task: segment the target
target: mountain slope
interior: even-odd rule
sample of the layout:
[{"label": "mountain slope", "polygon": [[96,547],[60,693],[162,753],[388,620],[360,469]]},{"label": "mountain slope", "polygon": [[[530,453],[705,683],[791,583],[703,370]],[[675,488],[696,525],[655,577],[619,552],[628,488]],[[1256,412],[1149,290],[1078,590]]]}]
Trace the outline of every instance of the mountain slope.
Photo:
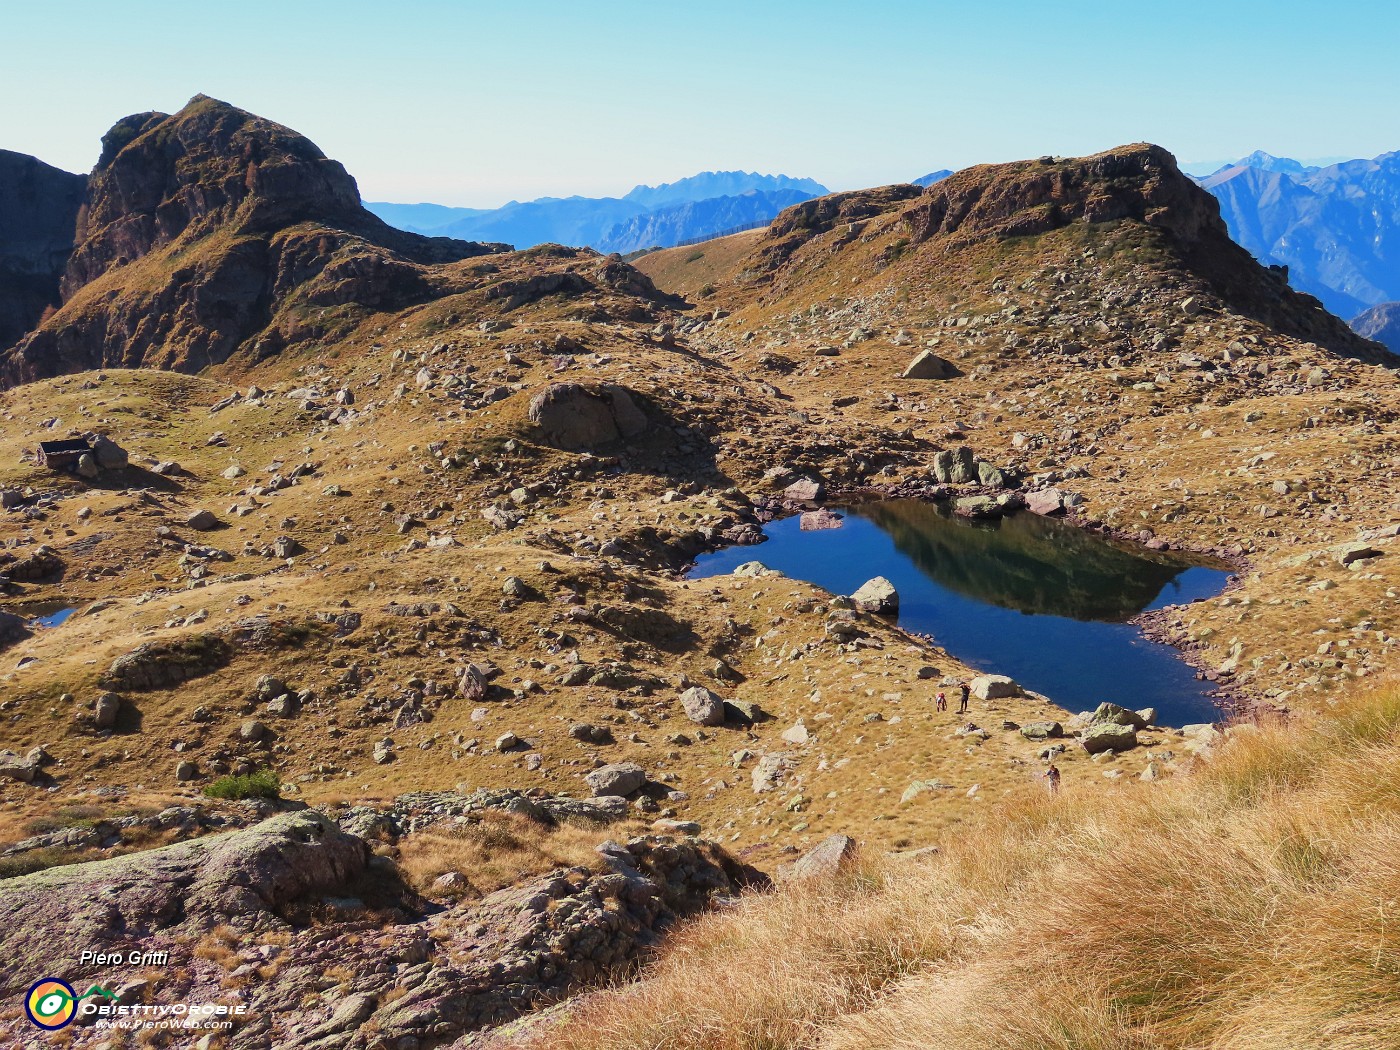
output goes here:
[{"label": "mountain slope", "polygon": [[1390,152],[1371,160],[1349,161],[1314,169],[1294,162],[1257,153],[1200,181],[1221,202],[1222,214],[1234,238],[1263,262],[1288,266],[1293,285],[1316,296],[1339,316],[1352,317],[1371,305],[1400,299],[1400,154]]},{"label": "mountain slope", "polygon": [[60,299],[60,280],[72,249],[77,214],[82,202],[86,181],[83,176],[67,173],[24,155],[0,150],[0,351],[8,348],[38,323],[46,309],[58,307]]},{"label": "mountain slope", "polygon": [[365,310],[398,308],[433,297],[453,282],[443,265],[500,249],[493,246],[425,238],[392,229],[360,206],[355,180],[301,135],[216,100],[198,96],[175,116],[148,112],[123,119],[104,136],[102,156],[92,174],[61,283],[62,307],[4,358],[0,377],[12,383],[84,368],[147,365],[193,371],[223,362],[241,349],[263,357],[291,344],[319,338]]},{"label": "mountain slope", "polygon": [[1386,345],[1394,352],[1400,354],[1400,303],[1386,302],[1372,307],[1351,320],[1351,326],[1358,334]]}]

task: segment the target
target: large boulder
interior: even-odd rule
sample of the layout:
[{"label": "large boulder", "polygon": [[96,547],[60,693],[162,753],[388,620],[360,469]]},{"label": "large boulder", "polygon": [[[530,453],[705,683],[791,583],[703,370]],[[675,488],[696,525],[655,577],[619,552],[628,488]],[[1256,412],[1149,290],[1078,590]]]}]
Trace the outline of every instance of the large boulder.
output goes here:
[{"label": "large boulder", "polygon": [[594,388],[575,383],[557,383],[549,386],[532,399],[528,408],[528,418],[540,428],[547,443],[557,448],[582,449],[605,445],[639,436],[648,428],[648,421],[626,388],[612,384],[602,384]]},{"label": "large boulder", "polygon": [[1134,727],[1105,722],[1090,725],[1081,735],[1081,743],[1085,750],[1091,754],[1110,751],[1114,752],[1128,750],[1137,745],[1137,735]]},{"label": "large boulder", "polygon": [[646,783],[646,774],[644,769],[636,763],[625,762],[604,765],[586,774],[584,778],[595,796],[626,796],[640,789]]},{"label": "large boulder", "polygon": [[938,356],[932,350],[924,350],[915,356],[899,377],[903,379],[920,380],[941,380],[954,378],[962,374],[952,363]]},{"label": "large boulder", "polygon": [[785,881],[795,882],[829,879],[849,866],[855,859],[858,848],[855,840],[843,834],[831,834],[780,873]]},{"label": "large boulder", "polygon": [[981,700],[990,700],[1019,697],[1025,694],[1021,686],[1007,675],[987,674],[974,677],[969,684],[972,695]]},{"label": "large boulder", "polygon": [[824,484],[820,480],[811,478],[802,478],[786,486],[783,493],[786,499],[796,502],[809,503],[821,501],[825,496]]},{"label": "large boulder", "polygon": [[1148,728],[1149,722],[1141,713],[1111,702],[1104,702],[1099,705],[1091,715],[1089,720],[1091,725],[1111,724],[1130,727],[1137,730]]},{"label": "large boulder", "polygon": [[717,726],[723,723],[725,716],[725,700],[704,686],[694,686],[681,693],[680,700],[686,715],[690,720],[700,725],[710,727]]},{"label": "large boulder", "polygon": [[878,576],[865,583],[850,596],[857,608],[867,612],[882,613],[893,613],[899,609],[899,597],[897,591],[891,582],[883,576]]},{"label": "large boulder", "polygon": [[89,442],[99,467],[106,470],[124,469],[128,464],[129,459],[128,452],[114,441],[104,435],[96,435]]},{"label": "large boulder", "polygon": [[936,481],[946,484],[970,484],[978,481],[977,460],[970,448],[964,445],[952,450],[944,450],[935,454],[932,463],[932,473]]}]

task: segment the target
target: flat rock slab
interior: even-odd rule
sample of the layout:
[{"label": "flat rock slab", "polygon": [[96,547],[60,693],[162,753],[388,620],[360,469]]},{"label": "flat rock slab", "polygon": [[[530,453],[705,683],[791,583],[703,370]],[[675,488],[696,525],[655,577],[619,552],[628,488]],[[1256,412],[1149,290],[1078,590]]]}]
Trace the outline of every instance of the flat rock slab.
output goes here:
[{"label": "flat rock slab", "polygon": [[[249,828],[119,857],[53,868],[0,882],[0,953],[7,961],[0,996],[17,994],[38,975],[52,971],[54,944],[115,951],[122,945],[147,948],[152,935],[171,932],[201,933],[224,923],[242,929],[284,924],[281,915],[289,905],[339,893],[366,870],[370,854],[366,842],[348,834],[322,814],[309,810],[278,815]],[[75,958],[65,960],[65,978],[74,981],[97,975],[97,970],[82,971]]]}]

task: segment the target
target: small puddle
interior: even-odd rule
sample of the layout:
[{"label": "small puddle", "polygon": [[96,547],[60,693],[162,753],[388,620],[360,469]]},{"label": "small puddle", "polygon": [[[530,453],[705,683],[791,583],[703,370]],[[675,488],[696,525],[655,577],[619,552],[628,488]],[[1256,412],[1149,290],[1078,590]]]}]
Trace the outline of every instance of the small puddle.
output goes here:
[{"label": "small puddle", "polygon": [[1100,537],[1072,525],[1026,513],[991,522],[974,522],[953,516],[947,507],[914,500],[898,500],[846,508],[840,529],[802,532],[797,516],[769,524],[765,544],[729,548],[701,556],[688,576],[693,580],[725,574],[752,560],[837,594],[850,594],[872,576],[886,576],[900,593],[899,625],[929,635],[958,660],[985,672],[1005,674],[1073,712],[1111,701],[1135,709],[1156,707],[1162,725],[1217,721],[1222,714],[1208,694],[1210,689],[1170,645],[1149,640],[1128,620],[1147,610],[1211,597],[1223,591],[1229,571],[1191,561],[1176,552],[1157,552]]},{"label": "small puddle", "polygon": [[59,626],[75,613],[79,607],[60,602],[47,602],[2,610],[24,618],[29,626],[35,628],[47,628]]}]

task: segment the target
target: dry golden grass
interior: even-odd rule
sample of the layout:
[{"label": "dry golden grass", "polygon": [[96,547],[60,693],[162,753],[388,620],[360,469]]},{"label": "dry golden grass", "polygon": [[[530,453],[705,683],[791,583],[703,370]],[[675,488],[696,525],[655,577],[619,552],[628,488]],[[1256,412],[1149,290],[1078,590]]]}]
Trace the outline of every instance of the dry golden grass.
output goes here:
[{"label": "dry golden grass", "polygon": [[659,288],[686,297],[703,309],[707,304],[701,290],[719,284],[729,276],[738,263],[762,237],[766,230],[761,228],[692,245],[653,252],[636,260],[634,265],[653,279]]},{"label": "dry golden grass", "polygon": [[[420,891],[434,896],[432,882],[449,871],[465,875],[470,885],[467,895],[482,895],[560,867],[601,865],[595,848],[600,840],[599,830],[563,825],[551,828],[523,816],[506,812],[489,812],[474,823],[428,829],[405,838],[399,850],[398,863],[411,885]],[[622,837],[642,832],[641,826],[610,826],[607,836]]]},{"label": "dry golden grass", "polygon": [[593,996],[543,1039],[554,1050],[798,1050],[1022,1050],[1172,1050],[1190,1048],[1382,1050],[1400,1045],[1400,948],[1394,934],[1400,896],[1400,688],[1392,683],[1316,722],[1268,726],[1237,736],[1192,775],[1112,795],[1028,795],[1006,804],[984,827],[954,837],[927,863],[879,860],[824,886],[788,888],[688,927],[638,985]]}]

